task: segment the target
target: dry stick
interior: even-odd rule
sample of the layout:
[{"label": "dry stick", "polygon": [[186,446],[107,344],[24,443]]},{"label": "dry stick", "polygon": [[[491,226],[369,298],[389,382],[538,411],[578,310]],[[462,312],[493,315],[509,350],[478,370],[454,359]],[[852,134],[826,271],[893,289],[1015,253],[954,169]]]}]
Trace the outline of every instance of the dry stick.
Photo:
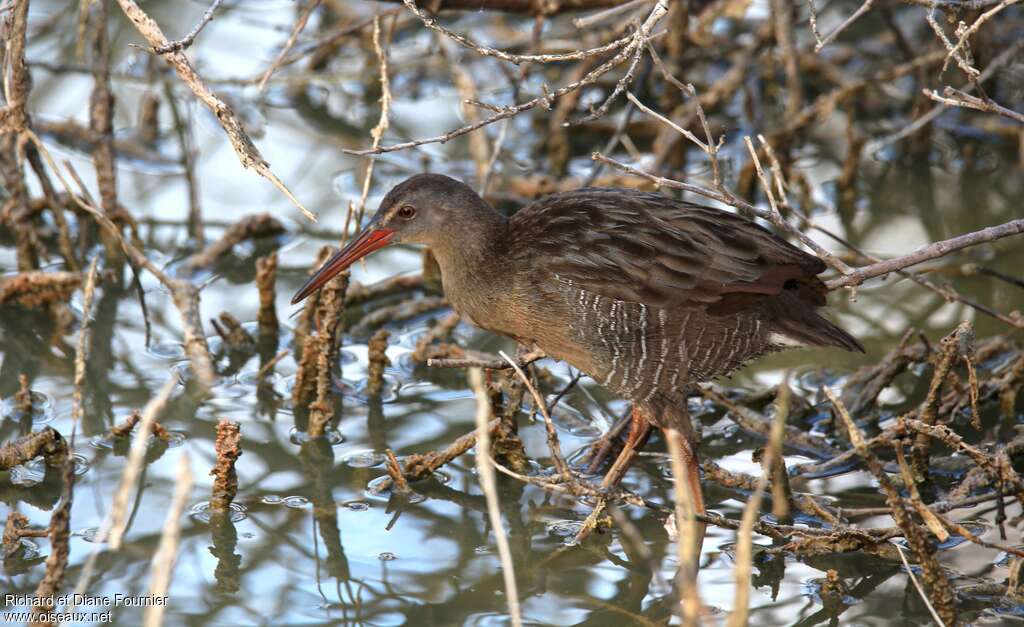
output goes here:
[{"label": "dry stick", "polygon": [[[230,107],[207,87],[183,51],[177,50],[162,56],[173,66],[180,77],[193,92],[211,111],[217,118],[223,128],[243,167],[252,169],[275,185],[307,218],[315,222],[317,217],[303,206],[285,185],[269,168],[269,164],[263,157]],[[151,18],[132,0],[117,0],[124,13],[153,48],[157,48],[168,45],[168,41],[157,23]]]},{"label": "dry stick", "polygon": [[595,13],[582,18],[574,18],[571,23],[578,29],[583,30],[595,24],[640,6],[649,4],[654,0],[630,0],[623,4],[599,11]]},{"label": "dry stick", "polygon": [[743,512],[740,529],[737,533],[737,539],[734,575],[735,585],[733,609],[726,623],[727,627],[743,627],[747,624],[749,608],[750,581],[752,569],[753,524],[759,516],[762,498],[768,482],[769,474],[774,466],[777,457],[781,457],[784,432],[789,413],[790,400],[789,375],[787,372],[776,396],[776,409],[767,446],[762,459],[764,470],[758,480],[753,494],[748,500]]},{"label": "dry stick", "polygon": [[[873,153],[890,144],[905,138],[915,133],[929,124],[947,108],[940,103],[900,130],[887,136],[872,140],[866,144],[864,149],[866,153]],[[985,69],[978,78],[978,84],[986,82],[1004,65],[1019,58],[1018,52],[1024,47],[1024,38],[1015,42],[989,62]],[[975,86],[969,85],[966,90],[973,90]]]},{"label": "dry stick", "polygon": [[682,624],[689,627],[697,625],[701,609],[701,603],[697,583],[697,577],[702,531],[698,529],[695,507],[695,497],[690,491],[690,482],[686,480],[687,470],[684,466],[682,448],[679,440],[684,436],[674,428],[663,430],[670,454],[675,498],[675,516],[677,532],[677,558],[680,576],[678,584],[681,589],[677,591],[680,601],[682,613]]},{"label": "dry stick", "polygon": [[198,380],[204,389],[209,389],[216,380],[215,372],[199,316],[198,303],[198,289],[188,282],[173,278],[167,275],[132,244],[125,240],[119,229],[106,215],[89,202],[84,201],[82,196],[87,194],[87,189],[70,163],[64,161],[69,173],[79,186],[83,195],[76,194],[54,161],[52,156],[34,132],[27,130],[26,134],[35,145],[64,186],[69,195],[78,206],[91,215],[106,229],[119,240],[123,250],[136,266],[143,267],[157,278],[171,293],[175,304],[180,313],[186,349]]},{"label": "dry stick", "polygon": [[942,619],[938,614],[928,598],[927,594],[913,572],[913,570],[908,562],[901,546],[894,543],[907,574],[919,595],[923,601],[933,618],[940,627],[946,627]]},{"label": "dry stick", "polygon": [[279,52],[275,59],[262,76],[257,85],[257,93],[261,94],[265,89],[267,83],[272,75],[284,60],[288,53],[292,48],[307,23],[313,12],[320,4],[322,0],[311,0],[303,11],[294,25],[292,30],[284,46]]},{"label": "dry stick", "polygon": [[[379,18],[375,16],[373,21],[372,42],[378,63],[381,88],[381,110],[377,125],[370,132],[372,140],[372,148],[375,149],[379,146],[383,136],[389,127],[389,112],[392,99],[390,89],[387,59],[387,53],[381,45],[380,38],[380,25]],[[356,229],[361,226],[365,210],[366,201],[369,193],[376,159],[376,155],[371,154],[368,158],[359,201],[355,212],[350,202],[342,233],[342,246],[344,245],[349,233],[350,222],[354,213],[356,217]]]},{"label": "dry stick", "polygon": [[554,465],[565,483],[571,487],[574,483],[574,479],[567,463],[561,451],[558,435],[547,408],[546,404],[534,386],[519,365],[503,351],[499,351],[500,356],[504,359],[515,372],[530,393],[535,405],[540,411],[544,419],[548,445],[551,451]]},{"label": "dry stick", "polygon": [[[433,451],[422,455],[416,454],[407,456],[403,470],[403,476],[408,480],[418,480],[428,475],[442,466],[449,463],[475,446],[477,435],[475,430],[459,437],[443,450],[438,452]],[[375,488],[380,492],[390,489],[392,484],[390,477]],[[487,427],[493,431],[501,425],[501,419],[495,419]]]},{"label": "dry stick", "polygon": [[[177,376],[172,375],[157,394],[147,404],[143,411],[143,415],[131,446],[125,468],[109,509],[97,534],[95,544],[80,572],[79,578],[74,590],[77,595],[84,595],[88,589],[100,550],[106,548],[116,551],[120,548],[124,532],[124,519],[130,491],[136,482],[148,448],[148,437],[157,415],[163,410],[178,382]],[[75,603],[64,609],[68,612],[73,611]],[[105,542],[110,544],[104,547]]]},{"label": "dry stick", "polygon": [[189,234],[197,245],[201,245],[205,240],[203,216],[198,182],[195,173],[195,166],[198,150],[195,145],[191,127],[183,117],[179,108],[170,77],[165,75],[163,82],[164,93],[171,115],[181,154],[180,160],[188,192],[189,208],[187,227]]},{"label": "dry stick", "polygon": [[1022,0],[1004,0],[999,4],[980,16],[960,36],[955,46],[950,47],[943,70],[948,65],[949,59],[955,57],[957,52],[964,46],[969,38],[987,21],[996,14],[1008,7],[1021,1]]},{"label": "dry stick", "polygon": [[[548,17],[566,12],[575,11],[600,9],[619,4],[627,0],[562,0],[556,3],[547,4],[539,3],[535,0],[442,0],[435,5],[437,10],[495,11],[530,15],[537,17]],[[385,0],[389,2],[397,2],[400,0]],[[972,0],[976,2],[983,2],[987,0]]]},{"label": "dry stick", "polygon": [[899,526],[922,567],[925,580],[936,599],[938,614],[946,623],[957,624],[957,610],[954,593],[949,581],[933,553],[920,528],[912,521],[905,501],[900,495],[885,472],[880,461],[868,447],[861,430],[855,423],[844,405],[828,387],[822,387],[821,391],[832,403],[849,433],[850,440],[858,454],[865,462],[886,495],[886,502],[890,509],[890,514]]},{"label": "dry stick", "polygon": [[124,525],[124,515],[127,509],[129,493],[134,486],[140,473],[149,444],[149,437],[152,431],[152,426],[158,414],[163,410],[178,382],[177,376],[171,376],[158,393],[147,404],[143,410],[141,419],[137,427],[128,456],[127,463],[107,517],[98,535],[99,540],[97,546],[102,545],[102,538],[109,537],[109,549],[120,550],[125,530]]},{"label": "dry stick", "polygon": [[[961,345],[973,345],[974,332],[972,325],[965,320],[952,332],[942,339],[939,352],[927,395],[920,407],[919,414],[921,422],[927,425],[935,425],[938,418],[938,406],[940,399],[940,392],[959,357]],[[924,483],[929,481],[929,458],[931,443],[931,437],[923,433],[917,433],[912,450],[913,468],[916,482]]]},{"label": "dry stick", "polygon": [[406,7],[418,17],[426,27],[439,33],[449,38],[458,44],[473,51],[482,56],[494,57],[517,65],[524,63],[550,63],[570,61],[578,61],[618,49],[626,45],[634,39],[634,35],[629,35],[599,47],[586,50],[578,50],[570,53],[548,54],[531,54],[525,55],[509,53],[505,51],[483,46],[458,33],[451,31],[437,23],[435,19],[418,7],[414,0],[402,0]]},{"label": "dry stick", "polygon": [[[767,179],[759,158],[749,136],[745,136],[744,141],[753,162],[760,183],[768,200],[771,209],[770,216],[772,223],[785,229],[793,232],[779,209],[773,190]],[[819,257],[845,276],[853,270],[847,265],[808,237],[797,237],[809,246]],[[774,157],[774,153],[762,135],[758,138],[766,148],[766,152]],[[777,174],[777,182],[782,190],[781,174]],[[797,229],[795,233],[802,233]]]},{"label": "dry stick", "polygon": [[84,415],[83,400],[83,392],[86,370],[86,352],[89,341],[89,329],[91,318],[91,311],[95,290],[97,271],[98,258],[93,258],[89,268],[83,293],[82,318],[75,357],[73,387],[74,385],[72,412],[73,427],[72,425],[71,444],[73,446],[78,424]]},{"label": "dry stick", "polygon": [[[500,370],[514,368],[503,357],[484,360],[480,359],[428,359],[426,364],[430,367],[441,368],[479,368],[489,370]],[[546,354],[538,348],[516,357],[516,362],[521,368],[546,357]]]},{"label": "dry stick", "polygon": [[231,250],[233,246],[248,239],[254,239],[276,235],[284,233],[285,229],[281,222],[268,213],[263,213],[243,217],[229,227],[217,241],[213,242],[202,250],[189,257],[182,263],[182,267],[188,270],[194,270],[212,265],[222,256]]},{"label": "dry stick", "polygon": [[169,43],[163,46],[152,48],[152,52],[156,54],[163,54],[180,51],[189,48],[195,39],[202,30],[214,17],[215,12],[224,0],[215,0],[206,11],[197,25],[183,38]]},{"label": "dry stick", "polygon": [[391,448],[385,449],[386,461],[386,469],[394,487],[394,491],[400,494],[407,494],[411,491],[407,480],[403,473],[402,467]]},{"label": "dry stick", "polygon": [[494,532],[502,569],[510,621],[514,627],[521,627],[522,621],[517,587],[510,548],[501,517],[496,486],[494,463],[490,456],[490,432],[489,425],[492,411],[491,404],[484,386],[482,371],[478,368],[471,368],[468,374],[476,401],[476,463],[480,479],[481,487],[485,495],[490,523]]},{"label": "dry stick", "polygon": [[912,471],[906,459],[901,441],[896,441],[893,446],[905,487],[908,489],[911,503],[928,528],[942,543],[950,537],[938,516],[924,504]]},{"label": "dry stick", "polygon": [[[108,14],[106,2],[94,2],[92,38],[92,75],[94,84],[90,98],[89,117],[89,129],[97,138],[92,149],[92,157],[99,194],[100,207],[111,220],[125,212],[120,209],[118,201],[113,127],[114,99],[110,86],[111,53],[108,32]],[[111,263],[121,259],[117,238],[107,231],[101,231],[100,236]]]},{"label": "dry stick", "polygon": [[572,121],[563,122],[564,127],[574,126],[597,119],[605,115],[613,102],[625,91],[635,76],[647,42],[648,33],[642,31],[645,27],[641,25],[637,30],[637,36],[642,33],[642,38],[635,36],[622,52],[631,52],[631,61],[627,70],[616,83],[612,91],[604,100],[600,106],[592,110],[589,114]]},{"label": "dry stick", "polygon": [[257,378],[261,379],[271,372],[273,369],[282,359],[290,354],[291,350],[287,348],[282,350],[269,361],[261,367],[257,374]]},{"label": "dry stick", "polygon": [[[174,494],[165,521],[159,544],[151,563],[151,577],[149,589],[149,595],[154,598],[166,597],[173,572],[178,545],[180,526],[180,519],[187,503],[194,478],[188,453],[186,451],[180,458]],[[147,607],[144,614],[144,627],[160,627],[166,605],[157,603]]]},{"label": "dry stick", "polygon": [[977,69],[973,67],[964,54],[958,54],[952,43],[946,35],[943,29],[938,23],[935,17],[936,6],[932,5],[926,13],[926,20],[949,53],[946,58],[943,65],[943,72],[947,66],[949,57],[953,58],[964,72],[975,87],[979,86],[977,79],[980,73]]},{"label": "dry stick", "polygon": [[[438,136],[414,140],[370,149],[358,150],[342,149],[347,154],[362,156],[396,151],[433,143],[444,143],[458,137],[504,119],[510,118],[538,106],[547,106],[554,100],[592,83],[628,58],[633,54],[633,48],[628,46],[612,58],[590,72],[580,79],[534,99],[511,106],[499,108],[495,114],[478,122],[461,127]],[[665,0],[660,0],[642,26],[632,37],[642,42],[651,37],[650,31],[667,11]]]},{"label": "dry stick", "polygon": [[979,98],[948,86],[943,91],[944,96],[940,96],[936,90],[922,89],[924,95],[937,102],[948,105],[995,113],[1024,125],[1024,115],[1001,105],[989,98]]},{"label": "dry stick", "polygon": [[64,483],[60,504],[52,514],[48,530],[50,545],[50,553],[46,560],[45,573],[33,593],[36,599],[47,599],[50,603],[40,602],[32,604],[32,625],[55,625],[56,623],[40,618],[40,614],[47,612],[62,584],[66,573],[69,553],[70,519],[75,479],[73,459],[69,456],[64,460],[63,479]]},{"label": "dry stick", "polygon": [[[865,0],[859,8],[843,22],[822,39],[819,40],[815,47],[815,52],[819,52],[829,43],[834,40],[837,36],[848,28],[871,9],[874,0]],[[816,19],[812,23],[816,29]]]}]

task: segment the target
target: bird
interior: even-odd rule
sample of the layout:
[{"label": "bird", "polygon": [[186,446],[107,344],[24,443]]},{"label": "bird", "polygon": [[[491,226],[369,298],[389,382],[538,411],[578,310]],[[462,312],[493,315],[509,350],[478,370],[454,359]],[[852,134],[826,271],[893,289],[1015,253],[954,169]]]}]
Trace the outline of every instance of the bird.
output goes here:
[{"label": "bird", "polygon": [[826,305],[827,286],[817,277],[827,269],[821,259],[798,248],[750,219],[724,210],[683,201],[661,193],[622,188],[584,188],[544,196],[506,218],[465,183],[441,174],[427,173],[412,176],[390,190],[362,232],[321,266],[296,293],[291,303],[299,303],[354,262],[385,246],[400,243],[428,246],[439,264],[445,296],[457,312],[477,327],[513,338],[521,345],[572,365],[612,392],[632,403],[630,431],[623,449],[604,478],[605,487],[622,479],[640,441],[655,427],[680,439],[688,488],[699,514],[705,511],[700,481],[696,436],[686,407],[686,386],[725,376],[762,354],[795,347],[823,346],[863,352],[862,343],[816,311]]}]

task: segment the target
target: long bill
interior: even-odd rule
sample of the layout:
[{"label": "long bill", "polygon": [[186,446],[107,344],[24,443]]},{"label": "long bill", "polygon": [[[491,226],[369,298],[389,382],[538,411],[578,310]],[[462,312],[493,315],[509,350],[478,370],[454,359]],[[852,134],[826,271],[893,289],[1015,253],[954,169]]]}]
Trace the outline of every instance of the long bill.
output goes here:
[{"label": "long bill", "polygon": [[341,250],[330,258],[317,272],[312,275],[293,297],[291,304],[297,304],[319,289],[332,278],[358,260],[373,252],[390,244],[395,231],[389,229],[375,228],[368,228]]}]

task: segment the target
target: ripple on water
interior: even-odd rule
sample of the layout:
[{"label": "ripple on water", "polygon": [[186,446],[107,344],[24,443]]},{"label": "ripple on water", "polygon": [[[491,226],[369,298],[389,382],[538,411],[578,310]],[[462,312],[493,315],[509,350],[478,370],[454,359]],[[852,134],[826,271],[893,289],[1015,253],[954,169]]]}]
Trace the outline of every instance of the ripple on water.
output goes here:
[{"label": "ripple on water", "polygon": [[[572,407],[560,403],[554,410],[551,415],[552,422],[559,428],[577,437],[586,438],[595,438],[601,436],[601,429],[595,425],[579,411]],[[547,400],[552,400],[553,397]]]},{"label": "ripple on water", "polygon": [[287,507],[294,509],[303,509],[308,507],[311,503],[309,499],[302,496],[295,495],[282,498],[282,503]]},{"label": "ripple on water", "polygon": [[354,451],[343,456],[342,461],[347,465],[354,468],[364,468],[379,467],[384,465],[386,457],[383,453],[376,452],[370,449]]},{"label": "ripple on water", "polygon": [[[47,468],[46,463],[43,458],[37,458],[23,464],[10,469],[10,480],[12,484],[24,487],[31,487],[40,483],[44,480]],[[91,464],[84,456],[77,454],[72,454],[72,459],[74,466],[74,471],[75,476],[82,476],[90,469]]]},{"label": "ripple on water", "polygon": [[352,511],[365,511],[370,510],[372,506],[370,502],[363,500],[352,500],[341,503],[340,505]]},{"label": "ripple on water", "polygon": [[[398,391],[401,386],[401,382],[398,378],[391,374],[384,374],[381,389],[379,394],[379,398],[382,403],[392,403],[398,400]],[[371,399],[371,395],[367,392],[368,379],[361,379],[350,390],[349,395],[364,403],[369,403]]]},{"label": "ripple on water", "polygon": [[[124,441],[126,444],[131,442],[134,437],[134,432],[128,436],[123,438],[112,437],[108,434],[104,434],[93,436],[89,441],[90,446],[97,449],[114,449],[118,441]],[[151,447],[163,443],[169,448],[174,448],[182,445],[187,440],[187,436],[184,432],[172,431],[168,431],[168,439],[165,441],[150,433],[147,444]]]},{"label": "ripple on water", "polygon": [[[370,481],[367,485],[365,493],[368,498],[378,500],[389,501],[393,492],[390,486],[390,477],[385,475]],[[410,491],[405,497],[407,503],[412,504],[417,504],[425,501],[426,497],[414,491]],[[388,487],[384,487],[386,483]]]},{"label": "ripple on water", "polygon": [[[297,427],[292,427],[289,431],[289,439],[292,444],[301,445],[312,440],[307,432],[299,430]],[[326,428],[325,433],[328,443],[332,446],[338,446],[346,441],[342,433],[338,430],[334,428]]]},{"label": "ripple on water", "polygon": [[[90,543],[97,543],[100,530],[99,527],[87,527],[72,533],[71,536],[79,537]],[[107,542],[107,540],[103,540],[103,544]]]},{"label": "ripple on water", "polygon": [[[32,401],[32,407],[31,420],[33,424],[43,424],[51,421],[54,416],[53,401],[49,395],[35,390],[30,390]],[[24,417],[24,413],[18,407],[18,402],[14,396],[10,396],[3,400],[1,409],[3,416],[16,420],[20,420]]]},{"label": "ripple on water", "polygon": [[[188,514],[195,520],[205,523],[209,523],[212,516],[210,509],[210,504],[207,500],[193,505]],[[237,503],[231,503],[229,507],[230,513],[229,512],[230,521],[234,523],[242,521],[247,517],[246,510],[243,506]]]},{"label": "ripple on water", "polygon": [[183,344],[178,342],[152,342],[145,351],[150,355],[163,360],[176,361],[186,358],[186,352]]},{"label": "ripple on water", "polygon": [[566,546],[571,546],[575,544],[575,538],[583,528],[584,524],[582,521],[572,520],[560,520],[549,523],[546,527],[546,531],[548,535],[556,538],[561,538]]}]

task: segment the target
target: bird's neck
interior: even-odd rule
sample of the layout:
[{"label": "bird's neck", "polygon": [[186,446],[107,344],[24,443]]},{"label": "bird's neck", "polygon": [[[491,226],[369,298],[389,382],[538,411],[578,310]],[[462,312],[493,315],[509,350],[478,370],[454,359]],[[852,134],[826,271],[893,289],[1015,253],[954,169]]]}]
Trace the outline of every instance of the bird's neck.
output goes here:
[{"label": "bird's neck", "polygon": [[431,247],[440,268],[446,296],[460,313],[477,318],[494,298],[496,293],[507,280],[502,280],[502,252],[508,229],[508,220],[488,205],[478,220],[448,235],[444,244]]}]

